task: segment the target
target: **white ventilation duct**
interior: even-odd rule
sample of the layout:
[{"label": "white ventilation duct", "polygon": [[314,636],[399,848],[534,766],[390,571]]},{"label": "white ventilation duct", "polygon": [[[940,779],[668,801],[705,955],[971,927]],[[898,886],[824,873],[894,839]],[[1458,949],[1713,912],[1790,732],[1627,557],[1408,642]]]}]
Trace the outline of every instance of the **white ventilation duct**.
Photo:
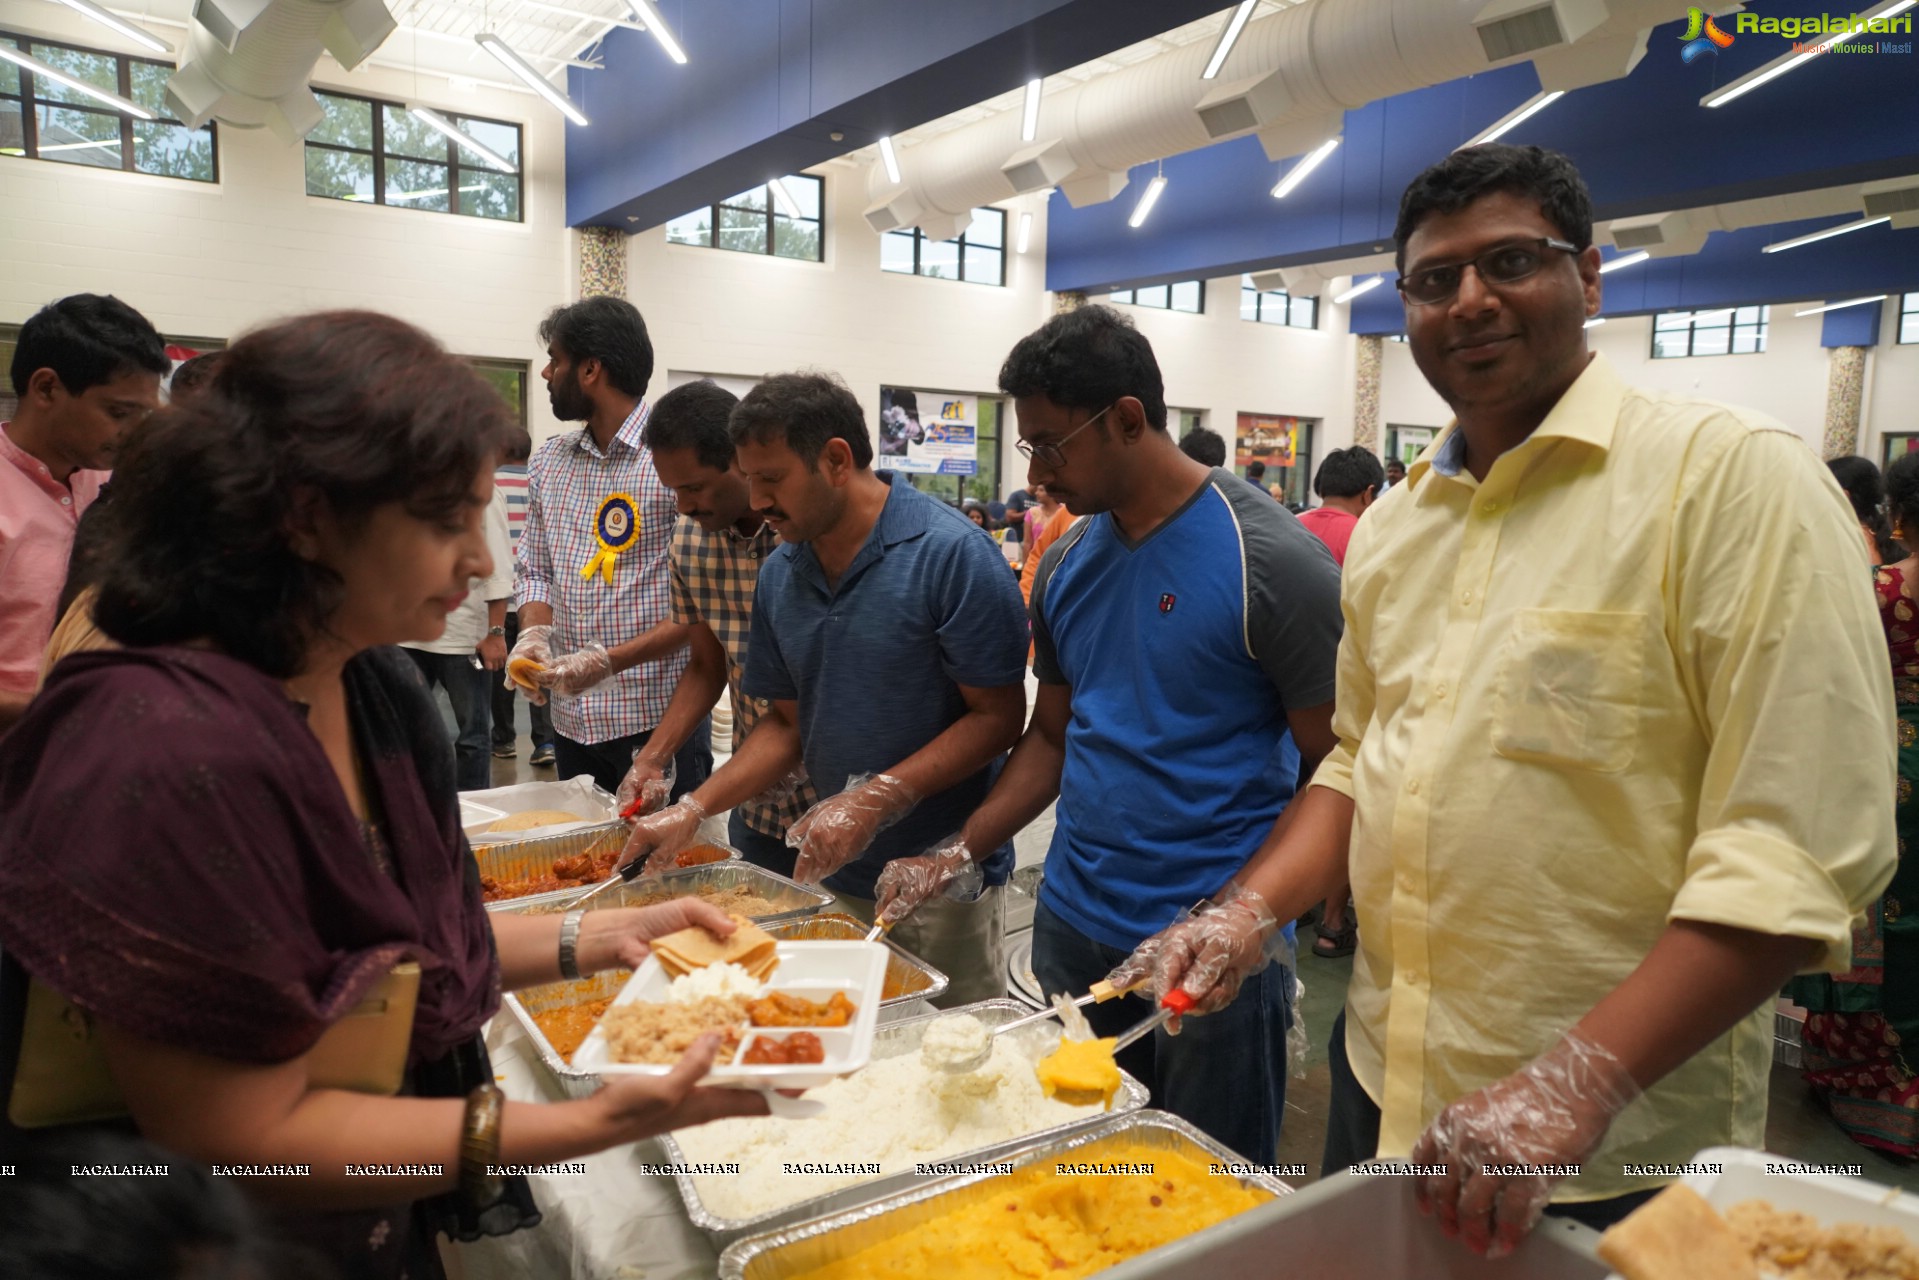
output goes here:
[{"label": "white ventilation duct", "polygon": [[349,71],[374,52],[397,27],[382,0],[197,0],[179,70],[167,81],[167,107],[192,129],[212,119],[239,128],[268,127],[287,142],[299,142],[321,121],[322,111],[307,83],[323,50]]},{"label": "white ventilation duct", "polygon": [[[1625,76],[1644,52],[1646,31],[1672,17],[1668,0],[1361,0],[1309,0],[1248,24],[1217,82],[1201,80],[1212,42],[1199,41],[1133,66],[1046,95],[1040,139],[1021,141],[1021,111],[1012,109],[901,151],[902,184],[890,184],[878,163],[868,171],[869,219],[877,229],[961,215],[975,207],[1054,185],[1075,208],[1112,199],[1124,189],[1129,168],[1235,137],[1257,135],[1271,160],[1299,155],[1338,131],[1343,110],[1530,58],[1550,88],[1568,89]],[[1529,52],[1495,60],[1488,48],[1529,47]]]}]

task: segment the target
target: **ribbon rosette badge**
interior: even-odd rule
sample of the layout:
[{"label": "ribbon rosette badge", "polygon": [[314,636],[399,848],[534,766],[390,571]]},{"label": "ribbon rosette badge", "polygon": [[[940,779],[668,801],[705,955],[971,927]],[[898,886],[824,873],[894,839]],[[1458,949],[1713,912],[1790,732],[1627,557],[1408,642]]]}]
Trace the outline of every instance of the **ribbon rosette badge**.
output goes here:
[{"label": "ribbon rosette badge", "polygon": [[1683,63],[1689,64],[1702,55],[1710,53],[1716,55],[1717,49],[1729,47],[1735,38],[1716,25],[1713,18],[1697,7],[1690,7],[1688,11],[1688,26],[1679,38],[1684,42],[1680,51]]},{"label": "ribbon rosette badge", "polygon": [[625,493],[615,493],[605,498],[599,507],[594,518],[593,530],[598,549],[581,569],[581,577],[591,578],[597,570],[607,586],[612,584],[618,555],[632,547],[639,538],[640,521],[635,500]]}]

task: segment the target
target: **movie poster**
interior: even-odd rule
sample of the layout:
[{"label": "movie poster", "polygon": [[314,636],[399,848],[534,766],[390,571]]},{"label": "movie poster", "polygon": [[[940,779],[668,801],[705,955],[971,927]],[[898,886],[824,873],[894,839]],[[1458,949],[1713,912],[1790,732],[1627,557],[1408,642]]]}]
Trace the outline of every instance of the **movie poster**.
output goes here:
[{"label": "movie poster", "polygon": [[876,468],[923,474],[974,475],[978,470],[976,396],[921,389],[882,387]]}]

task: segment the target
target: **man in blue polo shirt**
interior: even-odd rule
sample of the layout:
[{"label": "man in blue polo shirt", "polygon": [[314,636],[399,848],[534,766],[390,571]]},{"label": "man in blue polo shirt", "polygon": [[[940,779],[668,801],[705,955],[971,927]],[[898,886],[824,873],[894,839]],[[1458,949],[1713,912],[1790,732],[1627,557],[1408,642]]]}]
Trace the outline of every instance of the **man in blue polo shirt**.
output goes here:
[{"label": "man in blue polo shirt", "polygon": [[[871,921],[876,882],[889,860],[921,853],[959,826],[986,797],[1005,753],[1018,738],[1025,717],[1024,672],[1027,631],[1019,589],[993,539],[957,512],[914,489],[897,473],[872,471],[872,444],[858,402],[842,383],[824,375],[795,373],[767,378],[739,402],[729,424],[753,503],[784,544],[765,559],[755,593],[742,693],[772,705],[727,764],[678,804],[635,825],[622,861],[643,855],[662,870],[706,816],[759,795],[802,764],[823,799],[790,827],[786,842],[799,851],[795,877],[834,890],[841,908]],[[894,932],[895,940],[952,978],[943,1003],[961,1004],[1004,994],[1000,892],[1014,862],[1009,831],[981,860],[985,891],[968,902],[943,900]]]},{"label": "man in blue polo shirt", "polygon": [[[1335,743],[1331,721],[1340,620],[1338,573],[1328,552],[1290,513],[1223,469],[1210,469],[1184,455],[1167,432],[1161,375],[1149,344],[1120,313],[1095,305],[1062,314],[1014,347],[1000,374],[1000,389],[1012,397],[1030,476],[1082,517],[1043,557],[1030,597],[1039,693],[1034,717],[992,793],[955,838],[925,857],[893,864],[879,886],[882,919],[966,892],[973,849],[994,847],[1057,800],[1057,822],[1034,926],[1033,964],[1045,992],[1080,995],[1196,900],[1220,893],[1257,850],[1303,779]],[[1256,1162],[1273,1161],[1284,1099],[1291,976],[1285,965],[1269,965],[1246,980],[1250,998],[1123,1051],[1120,1064],[1151,1086],[1156,1101]],[[1110,1036],[1149,1013],[1138,999],[1087,1008],[1096,1031]]]}]

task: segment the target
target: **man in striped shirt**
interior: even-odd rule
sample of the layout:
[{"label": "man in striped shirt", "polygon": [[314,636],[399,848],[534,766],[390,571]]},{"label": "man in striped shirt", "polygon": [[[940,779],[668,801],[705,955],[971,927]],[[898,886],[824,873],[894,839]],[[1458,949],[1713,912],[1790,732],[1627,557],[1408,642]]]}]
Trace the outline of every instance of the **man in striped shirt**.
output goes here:
[{"label": "man in striped shirt", "polygon": [[[543,370],[555,416],[585,426],[545,441],[529,466],[527,516],[516,557],[516,597],[522,631],[512,656],[540,663],[538,699],[551,693],[559,777],[587,774],[611,793],[663,718],[674,687],[687,666],[688,629],[669,620],[668,549],[675,517],[674,502],[640,439],[648,408],[643,396],[653,370],[653,352],[643,319],[626,300],[602,296],[554,309],[539,328],[550,359]],[[702,783],[713,769],[708,726],[702,723],[676,755],[676,795]]]},{"label": "man in striped shirt", "polygon": [[[665,485],[675,493],[680,519],[674,533],[670,555],[672,621],[690,627],[689,662],[659,727],[635,760],[623,789],[634,796],[661,780],[680,745],[727,691],[734,711],[733,751],[767,711],[767,700],[744,697],[741,688],[760,566],[779,544],[777,534],[751,506],[748,480],[738,467],[728,421],[738,397],[707,379],[670,390],[654,407],[641,436]],[[797,855],[783,842],[788,828],[819,797],[804,779],[734,806],[727,836],[748,861],[790,877]]]},{"label": "man in striped shirt", "polygon": [[[516,556],[527,512],[528,462],[531,451],[531,434],[522,427],[506,447],[502,464],[495,469],[495,486],[506,502],[508,543]],[[492,689],[491,725],[492,755],[509,760],[516,755],[515,706],[517,700],[510,682],[503,682]],[[534,748],[529,760],[535,767],[555,764],[554,736],[548,707],[543,704],[529,704],[531,736]],[[509,650],[518,642],[518,613],[509,607],[503,622],[505,644]]]}]

